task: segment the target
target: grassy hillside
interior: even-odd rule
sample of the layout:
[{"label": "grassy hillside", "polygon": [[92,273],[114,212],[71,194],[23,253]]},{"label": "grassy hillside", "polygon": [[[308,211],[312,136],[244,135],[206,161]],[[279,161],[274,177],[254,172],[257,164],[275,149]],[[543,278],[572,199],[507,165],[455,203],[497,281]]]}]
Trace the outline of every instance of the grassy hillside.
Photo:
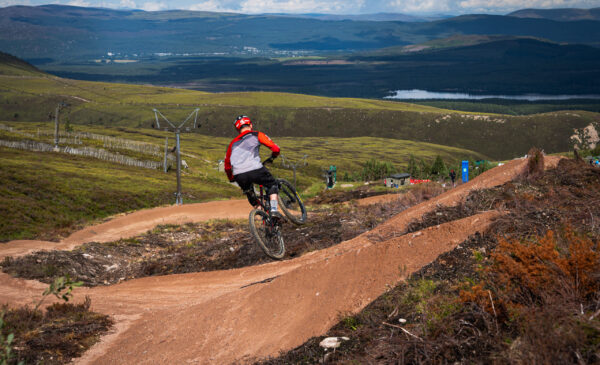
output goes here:
[{"label": "grassy hillside", "polygon": [[35,75],[40,75],[43,73],[30,64],[18,58],[6,53],[0,52],[0,75],[12,76]]},{"label": "grassy hillside", "polygon": [[[0,208],[4,213],[0,225],[0,241],[19,238],[51,238],[68,233],[80,225],[121,212],[173,203],[176,181],[174,169],[165,174],[161,170],[125,166],[89,157],[83,157],[51,152],[33,152],[0,147]],[[447,162],[455,164],[462,159],[480,159],[486,157],[475,152],[425,143],[366,137],[354,138],[299,138],[281,137],[276,139],[289,162],[296,163],[306,154],[307,165],[298,168],[297,179],[299,190],[311,193],[324,189],[323,169],[337,164],[339,177],[361,171],[365,162],[373,158],[393,163],[400,171],[406,166],[410,153],[431,162],[438,154]],[[236,197],[243,198],[238,188],[229,184],[224,173],[218,171],[218,160],[224,158],[225,150],[230,138],[209,136],[191,133],[181,135],[182,157],[190,167],[183,172],[182,183],[185,203]],[[169,136],[169,149],[174,146],[173,134],[160,131],[121,127],[115,128],[74,125],[70,133],[61,133],[60,145],[81,149],[87,147],[142,161],[162,162],[165,137]],[[53,123],[2,122],[0,126],[0,141],[30,141],[53,145]],[[283,167],[281,158],[270,168],[276,176],[292,179],[292,171]],[[264,157],[268,157],[268,150],[264,150]]]},{"label": "grassy hillside", "polygon": [[[473,151],[421,142],[371,137],[338,138],[334,137],[274,137],[276,142],[282,149],[282,153],[291,161],[298,161],[306,154],[307,167],[301,167],[300,187],[307,187],[316,180],[321,180],[322,169],[336,164],[339,174],[356,172],[362,169],[365,162],[374,158],[378,160],[391,162],[399,169],[406,168],[410,154],[430,162],[439,154],[447,163],[456,163],[463,159],[481,159],[487,156]],[[81,148],[85,146],[102,149],[141,160],[162,161],[165,141],[165,137],[169,137],[169,149],[174,146],[174,134],[153,129],[147,130],[137,128],[72,125],[72,133],[61,133],[61,144],[75,148]],[[235,134],[230,137],[217,137],[196,133],[186,133],[181,135],[181,142],[183,157],[190,167],[190,174],[208,178],[226,183],[225,174],[215,172],[219,160],[224,158],[226,147]],[[53,144],[53,123],[0,122],[0,139],[21,141],[25,140]],[[282,159],[278,159],[273,167],[278,175],[291,178],[291,172],[282,166]],[[86,137],[86,132],[107,137],[114,137],[114,141],[103,141],[98,138]],[[127,145],[144,142],[144,148],[131,147]],[[263,149],[265,159],[269,154],[268,149]]]},{"label": "grassy hillside", "polygon": [[384,48],[374,51],[358,52],[353,55],[365,57],[366,56],[372,57],[379,56],[385,56],[407,54],[419,52],[459,47],[472,46],[490,42],[524,39],[533,39],[532,37],[497,35],[472,35],[456,34],[449,37],[430,40],[423,43],[404,46],[400,46]]},{"label": "grassy hillside", "polygon": [[[31,152],[0,147],[0,182],[0,208],[3,216],[0,222],[0,240],[27,238],[54,238],[58,235],[66,234],[78,226],[91,220],[100,219],[117,213],[173,203],[173,193],[177,190],[174,174],[165,174],[158,171],[124,166],[93,159],[54,153]],[[184,175],[182,183],[184,187],[184,201],[189,202],[211,200],[233,196],[237,196],[236,188],[214,178]]]},{"label": "grassy hillside", "polygon": [[559,112],[519,117],[464,113],[419,105],[388,101],[340,98],[329,98],[283,93],[208,93],[171,88],[76,81],[44,75],[27,75],[17,78],[0,75],[0,120],[15,121],[42,122],[51,119],[57,104],[64,101],[71,105],[61,113],[61,121],[79,125],[134,127],[146,134],[154,121],[153,108],[157,108],[173,121],[182,121],[196,107],[200,108],[201,132],[206,135],[229,138],[233,137],[234,131],[231,122],[236,115],[246,114],[254,118],[256,127],[275,137],[331,137],[344,138],[365,136],[426,142],[476,151],[495,159],[506,159],[525,154],[533,144],[551,153],[568,150],[572,147],[569,139],[575,129],[583,128],[598,120],[598,114],[586,112]]}]

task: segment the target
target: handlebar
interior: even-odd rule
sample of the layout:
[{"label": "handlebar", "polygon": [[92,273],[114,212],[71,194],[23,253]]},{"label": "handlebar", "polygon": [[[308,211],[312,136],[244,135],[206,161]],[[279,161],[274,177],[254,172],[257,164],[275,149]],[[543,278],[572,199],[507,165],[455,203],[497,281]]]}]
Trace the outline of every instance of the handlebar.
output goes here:
[{"label": "handlebar", "polygon": [[266,159],[262,162],[263,165],[268,163],[272,164],[274,161],[275,158],[277,158],[272,156]]}]

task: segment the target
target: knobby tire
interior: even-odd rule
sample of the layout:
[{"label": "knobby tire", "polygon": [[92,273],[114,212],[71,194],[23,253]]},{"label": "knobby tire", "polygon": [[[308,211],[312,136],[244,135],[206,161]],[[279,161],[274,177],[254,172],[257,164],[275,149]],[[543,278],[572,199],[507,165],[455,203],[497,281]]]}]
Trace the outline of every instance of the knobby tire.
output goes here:
[{"label": "knobby tire", "polygon": [[277,179],[279,187],[279,198],[278,200],[279,206],[287,218],[293,223],[299,225],[306,223],[307,215],[306,209],[302,201],[297,192],[291,183],[284,179]]},{"label": "knobby tire", "polygon": [[280,259],[284,257],[285,253],[285,247],[282,235],[281,234],[280,225],[274,225],[271,221],[271,217],[264,211],[259,209],[255,209],[250,212],[249,219],[250,230],[260,248],[270,257],[276,259]]}]

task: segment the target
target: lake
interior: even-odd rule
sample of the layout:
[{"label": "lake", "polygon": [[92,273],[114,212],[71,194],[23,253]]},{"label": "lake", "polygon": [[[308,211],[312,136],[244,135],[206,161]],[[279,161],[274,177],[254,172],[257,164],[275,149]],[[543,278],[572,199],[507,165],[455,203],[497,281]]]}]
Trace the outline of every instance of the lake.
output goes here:
[{"label": "lake", "polygon": [[512,95],[477,95],[465,93],[437,92],[432,92],[424,90],[414,89],[412,90],[400,90],[392,91],[390,96],[384,97],[386,99],[416,100],[437,99],[466,99],[471,100],[494,99],[505,99],[531,101],[556,100],[585,99],[600,99],[600,95],[554,95],[534,94]]}]

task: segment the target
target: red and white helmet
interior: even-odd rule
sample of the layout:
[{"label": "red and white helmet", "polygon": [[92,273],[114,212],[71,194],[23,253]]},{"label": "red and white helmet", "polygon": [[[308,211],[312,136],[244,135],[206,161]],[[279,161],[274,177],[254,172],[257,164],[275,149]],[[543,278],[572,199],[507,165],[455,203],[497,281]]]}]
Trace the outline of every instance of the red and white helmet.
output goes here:
[{"label": "red and white helmet", "polygon": [[249,117],[248,117],[244,115],[241,115],[237,117],[237,118],[234,122],[235,127],[238,131],[245,125],[249,125],[251,129],[252,127],[252,123]]}]

